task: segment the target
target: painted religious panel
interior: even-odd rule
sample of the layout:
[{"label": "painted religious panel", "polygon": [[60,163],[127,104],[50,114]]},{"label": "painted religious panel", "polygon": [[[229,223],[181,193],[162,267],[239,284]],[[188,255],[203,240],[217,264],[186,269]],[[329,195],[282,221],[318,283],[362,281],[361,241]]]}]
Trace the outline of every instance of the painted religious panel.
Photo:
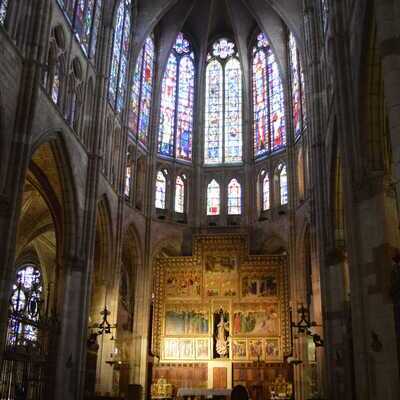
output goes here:
[{"label": "painted religious panel", "polygon": [[216,273],[218,274],[207,274],[205,278],[205,293],[207,297],[236,297],[238,293],[237,290],[237,275],[232,276]]},{"label": "painted religious panel", "polygon": [[263,358],[263,343],[262,339],[249,339],[248,341],[248,345],[249,359],[254,360],[259,360]]},{"label": "painted religious panel", "polygon": [[243,360],[247,359],[247,343],[246,339],[235,339],[233,340],[232,351],[233,359],[236,360]]},{"label": "painted religious panel", "polygon": [[268,361],[280,360],[281,358],[279,340],[278,338],[269,338],[265,340],[265,359]]},{"label": "painted religious panel", "polygon": [[179,339],[173,339],[167,338],[165,339],[164,340],[164,358],[167,359],[179,359]]},{"label": "painted religious panel", "polygon": [[278,294],[278,290],[277,279],[275,275],[271,273],[265,273],[263,274],[249,274],[242,276],[241,281],[241,294],[243,298],[248,299],[262,299],[268,297],[276,297]]},{"label": "painted religious panel", "polygon": [[199,308],[199,306],[174,305],[168,304],[165,310],[165,336],[183,336],[188,335],[192,336],[197,335],[207,335],[209,331],[209,311],[205,309]]},{"label": "painted religious panel", "polygon": [[204,256],[205,262],[205,271],[215,273],[232,273],[237,271],[238,260],[236,255],[231,255],[207,254]]},{"label": "painted religious panel", "polygon": [[238,304],[234,305],[233,318],[233,332],[234,336],[279,336],[280,331],[279,326],[280,326],[279,307],[277,303],[273,303],[269,304]]},{"label": "painted religious panel", "polygon": [[201,271],[183,271],[167,270],[165,280],[165,296],[171,298],[199,298],[201,295]]},{"label": "painted religious panel", "polygon": [[195,358],[195,356],[194,339],[181,339],[179,342],[179,358],[182,360],[191,360]]},{"label": "painted religious panel", "polygon": [[205,295],[208,297],[236,297],[238,294],[238,257],[235,255],[207,254],[204,256],[205,288]]},{"label": "painted religious panel", "polygon": [[197,338],[196,341],[196,359],[199,360],[208,360],[210,356],[209,351],[209,339],[204,338]]}]

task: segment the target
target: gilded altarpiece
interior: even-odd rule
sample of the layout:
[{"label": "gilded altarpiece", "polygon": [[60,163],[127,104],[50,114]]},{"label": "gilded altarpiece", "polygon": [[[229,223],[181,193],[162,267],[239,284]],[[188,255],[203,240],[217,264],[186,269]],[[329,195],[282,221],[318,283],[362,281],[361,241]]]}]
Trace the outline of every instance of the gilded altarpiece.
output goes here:
[{"label": "gilded altarpiece", "polygon": [[[257,360],[269,363],[282,362],[284,355],[290,353],[286,256],[249,255],[247,241],[247,237],[235,235],[210,235],[195,237],[192,257],[169,257],[158,259],[154,272],[154,290],[155,296],[152,347],[153,353],[159,356],[161,362],[204,362],[223,359],[228,361],[247,362]],[[222,356],[215,351],[216,333],[222,322],[228,349],[226,354]]]}]

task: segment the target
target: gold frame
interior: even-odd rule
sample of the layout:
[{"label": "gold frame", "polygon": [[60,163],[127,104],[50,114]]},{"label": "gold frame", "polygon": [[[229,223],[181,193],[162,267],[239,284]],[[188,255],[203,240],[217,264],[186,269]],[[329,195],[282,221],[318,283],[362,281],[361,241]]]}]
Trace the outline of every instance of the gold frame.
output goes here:
[{"label": "gold frame", "polygon": [[[154,267],[153,291],[155,294],[153,316],[152,352],[160,356],[161,362],[165,357],[164,340],[191,339],[190,335],[165,335],[165,306],[169,304],[180,304],[189,307],[197,307],[208,310],[209,321],[208,334],[196,335],[195,339],[195,356],[197,349],[196,339],[203,340],[208,339],[210,360],[213,356],[213,313],[222,303],[230,316],[230,344],[235,340],[255,340],[260,334],[249,335],[245,334],[238,336],[233,333],[233,315],[235,311],[235,305],[240,304],[241,306],[253,304],[262,305],[277,304],[278,318],[280,320],[277,338],[280,352],[280,361],[284,355],[290,353],[289,297],[287,256],[252,255],[248,255],[248,237],[244,235],[199,235],[194,237],[193,256],[167,257],[156,259]],[[209,254],[222,255],[230,254],[235,255],[237,261],[235,271],[227,274],[238,278],[237,291],[237,296],[229,297],[207,297],[205,287],[206,275],[217,275],[222,273],[205,271],[205,256]],[[182,273],[182,271],[189,271],[199,274],[200,290],[200,296],[187,297],[177,296],[166,298],[165,293],[165,281],[167,274]],[[242,278],[246,276],[258,276],[270,273],[275,275],[277,282],[277,296],[247,298],[242,296]],[[235,361],[231,345],[229,360]],[[246,350],[248,355],[248,343],[246,342]],[[275,339],[274,334],[267,338]],[[167,360],[179,360],[174,357]]]}]

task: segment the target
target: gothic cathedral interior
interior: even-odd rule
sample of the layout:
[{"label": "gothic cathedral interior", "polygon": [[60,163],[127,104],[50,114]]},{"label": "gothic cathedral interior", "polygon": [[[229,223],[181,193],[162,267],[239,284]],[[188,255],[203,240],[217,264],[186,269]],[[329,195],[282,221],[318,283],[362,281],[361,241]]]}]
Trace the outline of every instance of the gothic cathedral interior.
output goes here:
[{"label": "gothic cathedral interior", "polygon": [[0,400],[229,400],[400,400],[400,2],[391,0],[0,0],[0,260]]}]

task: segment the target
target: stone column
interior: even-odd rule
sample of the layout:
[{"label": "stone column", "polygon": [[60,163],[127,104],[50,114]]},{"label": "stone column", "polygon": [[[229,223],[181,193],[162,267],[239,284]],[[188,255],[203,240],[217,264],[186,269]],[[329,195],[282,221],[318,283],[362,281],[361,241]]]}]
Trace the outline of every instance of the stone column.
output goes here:
[{"label": "stone column", "polygon": [[[43,44],[47,40],[46,31],[47,16],[50,9],[50,0],[42,0],[37,2],[37,7],[32,11],[29,35],[30,39],[23,62],[22,71],[19,84],[17,107],[13,126],[6,134],[11,144],[7,160],[8,164],[4,165],[0,172],[1,191],[0,196],[0,235],[3,239],[0,243],[0,257],[3,261],[2,267],[0,271],[0,310],[8,310],[12,285],[15,278],[15,243],[25,177],[31,157],[31,148],[29,142],[29,138],[32,132],[33,116],[35,112],[39,87],[41,72],[40,62],[43,56]],[[0,362],[3,356],[4,340],[7,328],[7,313],[3,311],[0,315]]]}]

